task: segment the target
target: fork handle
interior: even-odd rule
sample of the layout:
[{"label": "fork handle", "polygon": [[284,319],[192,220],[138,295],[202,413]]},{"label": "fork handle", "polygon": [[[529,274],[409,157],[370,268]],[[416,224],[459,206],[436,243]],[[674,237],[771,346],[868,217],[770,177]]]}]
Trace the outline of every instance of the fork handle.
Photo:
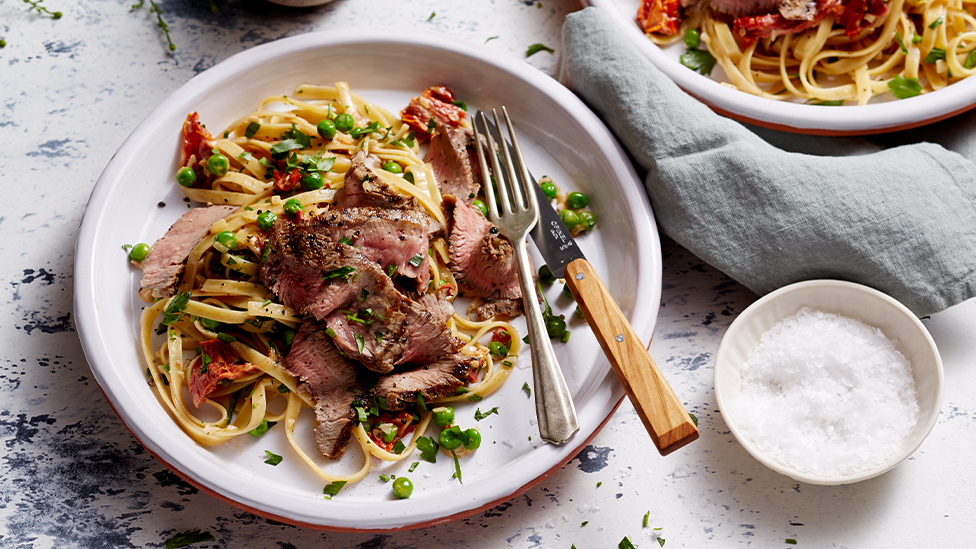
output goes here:
[{"label": "fork handle", "polygon": [[580,428],[571,395],[559,366],[549,337],[545,325],[535,288],[535,283],[529,267],[530,264],[524,241],[516,247],[518,272],[523,292],[523,302],[529,335],[536,409],[540,436],[545,440],[554,444],[562,444],[568,441]]},{"label": "fork handle", "polygon": [[577,259],[566,265],[565,280],[648,432],[661,455],[666,455],[697,439],[700,433],[682,404],[673,391],[589,262],[584,259]]}]

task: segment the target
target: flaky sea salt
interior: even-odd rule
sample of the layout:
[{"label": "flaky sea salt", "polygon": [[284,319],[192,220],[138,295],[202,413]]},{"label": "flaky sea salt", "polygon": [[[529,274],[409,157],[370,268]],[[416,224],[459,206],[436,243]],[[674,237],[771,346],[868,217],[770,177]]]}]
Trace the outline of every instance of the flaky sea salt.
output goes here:
[{"label": "flaky sea salt", "polygon": [[804,473],[822,476],[849,476],[878,466],[899,448],[916,422],[918,405],[909,362],[880,330],[849,317],[802,308],[796,315],[785,318],[763,335],[741,370],[742,390],[734,412],[737,428],[766,455],[774,460]]}]

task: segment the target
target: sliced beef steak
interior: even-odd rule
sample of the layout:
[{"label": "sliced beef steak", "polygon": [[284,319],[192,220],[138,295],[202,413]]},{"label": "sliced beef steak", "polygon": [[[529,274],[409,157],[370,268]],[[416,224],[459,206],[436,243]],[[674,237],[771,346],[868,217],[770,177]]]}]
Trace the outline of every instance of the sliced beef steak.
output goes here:
[{"label": "sliced beef steak", "polygon": [[522,299],[496,299],[498,300],[484,301],[480,303],[473,303],[468,312],[471,319],[478,321],[484,321],[498,316],[512,318],[519,316],[523,311]]},{"label": "sliced beef steak", "polygon": [[477,210],[460,201],[445,197],[445,203],[454,213],[448,217],[453,220],[449,241],[451,263],[450,268],[457,280],[476,295],[487,300],[508,299],[521,299],[521,291],[518,279],[515,250],[512,244],[499,233],[498,229]]},{"label": "sliced beef steak", "polygon": [[455,353],[444,357],[437,362],[417,367],[413,369],[381,376],[371,391],[372,395],[385,401],[390,410],[401,410],[416,402],[418,393],[427,401],[455,394],[456,389],[469,382],[476,381],[479,366],[478,358]]},{"label": "sliced beef steak", "polygon": [[313,218],[308,223],[309,229],[325,234],[334,242],[345,241],[358,249],[370,260],[387,269],[394,265],[396,274],[415,279],[418,292],[426,292],[430,278],[430,273],[428,252],[432,236],[442,229],[441,225],[429,215],[421,210],[368,207],[359,207],[334,210]]},{"label": "sliced beef steak", "polygon": [[369,157],[364,151],[360,151],[351,157],[351,166],[346,174],[343,188],[336,193],[334,205],[335,209],[369,206],[388,208],[397,208],[414,209],[418,208],[417,199],[411,196],[401,194],[386,182],[377,174],[378,162],[375,158]]},{"label": "sliced beef steak", "polygon": [[156,241],[142,264],[143,273],[141,284],[140,296],[147,301],[155,299],[169,297],[175,294],[177,283],[191,251],[209,231],[211,225],[236,210],[236,206],[210,206],[193,209],[186,213],[170,227],[163,237]]},{"label": "sliced beef steak", "polygon": [[482,178],[478,162],[473,131],[467,128],[443,127],[431,137],[430,146],[425,161],[430,163],[438,185],[442,194],[454,196],[458,200],[470,205],[480,191]]},{"label": "sliced beef steak", "polygon": [[350,440],[356,417],[352,407],[360,381],[357,365],[343,356],[325,332],[325,324],[313,320],[306,320],[301,326],[283,363],[284,369],[302,380],[298,390],[310,395],[315,402],[316,421],[315,436],[320,452],[330,459],[337,459],[342,456]]}]

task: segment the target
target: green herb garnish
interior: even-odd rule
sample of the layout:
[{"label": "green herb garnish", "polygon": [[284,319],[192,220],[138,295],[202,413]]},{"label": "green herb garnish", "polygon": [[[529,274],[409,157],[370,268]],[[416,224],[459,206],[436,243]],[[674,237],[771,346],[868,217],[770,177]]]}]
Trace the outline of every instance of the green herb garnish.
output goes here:
[{"label": "green herb garnish", "polygon": [[215,541],[215,538],[208,532],[202,532],[198,529],[196,530],[180,533],[165,541],[165,547],[168,549],[173,549],[187,546],[193,544],[210,541]]},{"label": "green herb garnish", "polygon": [[681,64],[692,70],[697,71],[704,75],[710,75],[717,61],[711,53],[705,50],[691,49],[680,56],[679,61]]},{"label": "green herb garnish", "polygon": [[496,406],[484,413],[480,412],[480,408],[476,409],[475,417],[476,421],[480,421],[490,415],[494,414],[498,414],[498,407]]},{"label": "green herb garnish", "polygon": [[347,481],[334,481],[324,487],[323,491],[326,499],[332,499],[332,497],[338,494],[342,487],[346,485]]},{"label": "green herb garnish", "polygon": [[549,52],[551,55],[555,50],[552,48],[540,43],[536,43],[529,46],[526,51],[525,56],[527,58],[540,52],[543,51]]},{"label": "green herb garnish", "polygon": [[265,453],[267,458],[264,462],[270,465],[275,466],[281,463],[283,459],[282,456],[273,453],[265,449]]},{"label": "green herb garnish", "polygon": [[922,88],[917,78],[912,77],[907,79],[900,75],[896,75],[892,80],[888,82],[888,86],[896,99],[904,99],[917,96],[921,93]]}]

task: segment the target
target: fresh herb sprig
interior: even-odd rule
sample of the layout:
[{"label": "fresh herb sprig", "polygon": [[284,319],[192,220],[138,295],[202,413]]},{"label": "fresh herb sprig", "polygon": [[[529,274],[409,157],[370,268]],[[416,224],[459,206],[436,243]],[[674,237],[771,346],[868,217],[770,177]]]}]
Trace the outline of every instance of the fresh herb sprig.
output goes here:
[{"label": "fresh herb sprig", "polygon": [[51,11],[42,5],[41,5],[44,0],[21,0],[25,3],[29,5],[31,10],[36,11],[41,15],[46,15],[56,20],[61,18],[64,14],[60,11]]},{"label": "fresh herb sprig", "polygon": [[[170,51],[175,51],[176,48],[174,43],[172,42],[168,25],[162,17],[162,11],[158,5],[154,0],[149,0],[150,4],[150,14],[155,14],[157,17],[157,25],[164,34]],[[140,0],[137,3],[132,5],[130,11],[134,11],[141,8],[144,4],[146,0]]]}]

